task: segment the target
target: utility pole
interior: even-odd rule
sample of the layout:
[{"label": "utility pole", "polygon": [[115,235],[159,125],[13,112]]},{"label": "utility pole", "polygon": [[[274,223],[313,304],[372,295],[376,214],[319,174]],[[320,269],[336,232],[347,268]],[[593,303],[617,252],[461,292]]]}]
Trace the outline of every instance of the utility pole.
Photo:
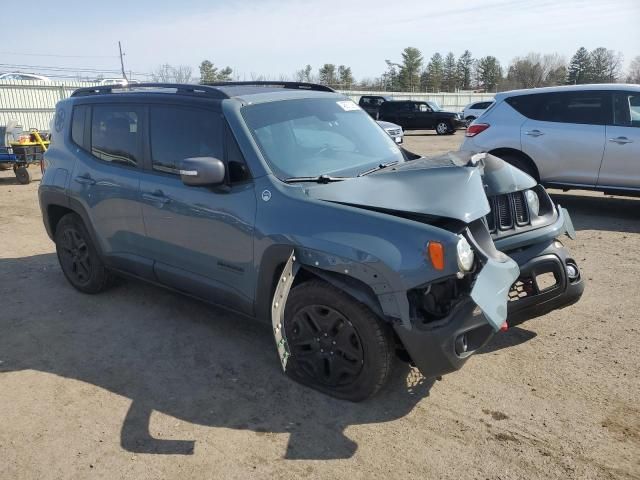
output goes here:
[{"label": "utility pole", "polygon": [[120,41],[118,41],[119,50],[119,54],[120,58],[121,68],[123,79],[127,80],[128,81],[125,71],[123,59],[123,55]]}]

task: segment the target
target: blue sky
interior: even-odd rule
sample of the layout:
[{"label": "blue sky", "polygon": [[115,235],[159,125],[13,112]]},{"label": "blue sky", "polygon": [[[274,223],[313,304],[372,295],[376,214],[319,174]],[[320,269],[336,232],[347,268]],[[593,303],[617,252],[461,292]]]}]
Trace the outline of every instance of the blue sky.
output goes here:
[{"label": "blue sky", "polygon": [[43,20],[26,35],[23,22],[4,21],[0,34],[0,71],[7,71],[6,63],[77,68],[118,69],[117,40],[123,41],[127,68],[137,72],[150,72],[163,63],[192,66],[196,73],[199,62],[206,58],[221,66],[229,65],[243,78],[250,79],[253,73],[275,77],[280,73],[289,75],[309,62],[315,69],[324,62],[350,65],[356,78],[377,76],[385,69],[384,59],[399,61],[401,50],[407,46],[418,47],[426,58],[434,52],[461,54],[468,47],[476,57],[494,54],[505,66],[515,56],[534,51],[545,53],[557,52],[569,58],[580,45],[590,49],[602,46],[624,53],[625,65],[640,52],[640,0],[489,0],[482,2],[470,0],[449,0],[445,2],[388,0],[349,1],[345,0],[216,1],[114,0],[104,2],[31,0],[28,10],[41,13]]}]

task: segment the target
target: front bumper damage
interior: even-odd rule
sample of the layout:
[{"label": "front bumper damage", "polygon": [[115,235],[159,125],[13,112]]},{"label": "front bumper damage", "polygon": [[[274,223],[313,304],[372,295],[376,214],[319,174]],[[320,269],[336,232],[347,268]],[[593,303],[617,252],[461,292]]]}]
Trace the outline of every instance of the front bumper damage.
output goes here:
[{"label": "front bumper damage", "polygon": [[513,260],[497,251],[488,252],[481,249],[478,242],[473,241],[476,251],[480,253],[484,264],[474,281],[470,293],[458,299],[447,316],[436,321],[425,322],[413,317],[410,330],[401,324],[394,324],[395,331],[412,361],[424,376],[428,378],[436,377],[460,369],[469,357],[488,342],[506,321],[509,289],[519,274],[519,267]]},{"label": "front bumper damage", "polygon": [[569,213],[558,205],[558,216],[554,224],[495,241],[496,246],[517,262],[520,267],[520,275],[510,289],[508,308],[508,326],[518,325],[523,322],[546,314],[554,310],[569,306],[577,302],[584,292],[585,282],[576,260],[572,258],[567,249],[557,238],[565,234],[571,238],[575,238],[575,233]]}]

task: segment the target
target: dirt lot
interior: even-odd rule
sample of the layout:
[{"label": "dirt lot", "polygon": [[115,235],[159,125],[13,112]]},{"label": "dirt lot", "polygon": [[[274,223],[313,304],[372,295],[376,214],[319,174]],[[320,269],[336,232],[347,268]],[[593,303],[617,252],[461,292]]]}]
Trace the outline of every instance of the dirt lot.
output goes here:
[{"label": "dirt lot", "polygon": [[[434,383],[405,368],[399,368],[396,382],[371,401],[356,405],[334,400],[290,382],[280,373],[268,325],[251,322],[155,287],[128,280],[102,296],[88,296],[75,292],[62,277],[51,243],[43,229],[36,198],[37,182],[21,187],[7,171],[0,176],[0,479],[63,478],[340,478],[563,478],[640,478],[640,383],[638,369],[640,290],[640,200],[581,193],[557,194],[554,198],[571,211],[579,239],[567,242],[589,283],[581,303],[502,333],[460,371]],[[415,133],[406,138],[409,148],[428,154],[456,148],[463,134],[447,137]]]}]

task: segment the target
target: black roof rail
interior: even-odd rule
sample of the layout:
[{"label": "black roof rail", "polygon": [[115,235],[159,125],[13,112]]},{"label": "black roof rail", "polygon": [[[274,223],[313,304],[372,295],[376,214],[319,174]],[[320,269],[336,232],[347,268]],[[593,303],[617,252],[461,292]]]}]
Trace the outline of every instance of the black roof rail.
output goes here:
[{"label": "black roof rail", "polygon": [[229,98],[229,96],[219,89],[208,85],[188,84],[162,83],[135,83],[137,84],[120,85],[122,84],[108,85],[100,85],[88,87],[83,87],[75,90],[71,96],[76,97],[103,94],[109,94],[115,91],[135,91],[139,89],[149,88],[168,89],[175,89],[177,93],[185,95],[207,96],[212,98],[223,99]]},{"label": "black roof rail", "polygon": [[253,86],[278,87],[292,89],[309,90],[329,92],[335,92],[335,90],[330,87],[324,85],[312,83],[304,82],[280,81],[219,81],[217,82],[209,82],[202,84],[213,87],[238,86]]}]

